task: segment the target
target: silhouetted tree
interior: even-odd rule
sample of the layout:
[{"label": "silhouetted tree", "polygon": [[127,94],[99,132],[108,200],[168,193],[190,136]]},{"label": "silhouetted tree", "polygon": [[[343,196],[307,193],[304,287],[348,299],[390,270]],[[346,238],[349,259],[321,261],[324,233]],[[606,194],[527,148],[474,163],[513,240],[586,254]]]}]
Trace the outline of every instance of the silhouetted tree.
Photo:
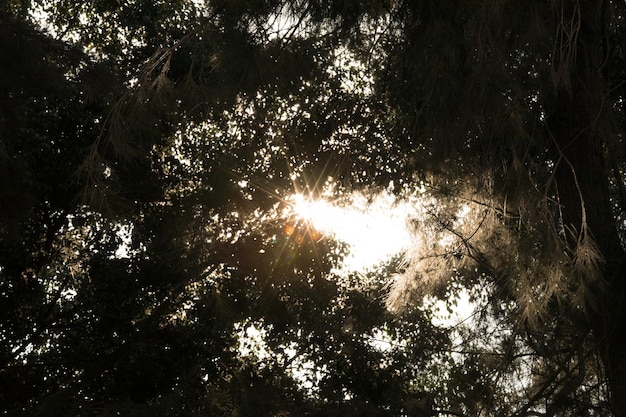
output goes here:
[{"label": "silhouetted tree", "polygon": [[[213,1],[199,2],[8,2],[0,8],[0,330],[0,407],[9,415],[460,415],[626,415],[626,332],[622,299],[624,295],[623,213],[626,197],[623,181],[624,4],[609,0],[463,1]],[[345,253],[339,242],[318,238],[303,221],[289,214],[288,197],[295,192],[321,193],[325,183],[334,183],[339,198],[355,190],[372,193],[384,189],[432,200],[415,220],[415,235],[427,235],[404,255],[366,276],[338,274],[334,268]],[[433,325],[424,295],[452,302],[465,289],[481,304],[470,325],[447,330]],[[260,331],[262,342],[250,343],[251,354],[242,354],[248,328]],[[385,350],[372,341],[381,333],[392,342]]]}]

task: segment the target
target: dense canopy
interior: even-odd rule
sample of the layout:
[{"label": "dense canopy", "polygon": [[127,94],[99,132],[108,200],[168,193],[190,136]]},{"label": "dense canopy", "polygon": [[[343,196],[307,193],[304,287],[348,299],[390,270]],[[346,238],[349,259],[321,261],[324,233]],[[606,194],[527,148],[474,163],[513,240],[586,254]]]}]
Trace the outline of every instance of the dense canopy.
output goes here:
[{"label": "dense canopy", "polygon": [[[626,98],[626,3],[613,0],[366,0],[226,0],[128,1],[8,0],[0,5],[0,411],[8,416],[607,416],[626,417],[626,307],[624,105]],[[389,210],[405,207],[410,245],[365,269],[344,267],[352,246],[297,210],[301,199],[345,208],[387,201]],[[469,298],[473,312],[457,318],[455,305]],[[386,244],[372,233],[358,238]],[[457,319],[442,320],[442,309]]]}]

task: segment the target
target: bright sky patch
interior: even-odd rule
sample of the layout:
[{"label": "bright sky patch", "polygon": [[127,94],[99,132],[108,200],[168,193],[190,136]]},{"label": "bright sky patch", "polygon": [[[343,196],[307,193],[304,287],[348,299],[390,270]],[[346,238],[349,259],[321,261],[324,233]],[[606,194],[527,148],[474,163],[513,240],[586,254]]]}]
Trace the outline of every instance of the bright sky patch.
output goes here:
[{"label": "bright sky patch", "polygon": [[343,269],[354,271],[364,271],[404,251],[411,244],[411,236],[407,227],[407,221],[413,209],[409,204],[396,201],[395,197],[387,193],[383,193],[371,198],[358,194],[353,195],[348,204],[335,203],[324,199],[314,200],[300,194],[294,196],[293,210],[298,216],[307,221],[317,230],[349,245],[349,253],[344,260]]}]

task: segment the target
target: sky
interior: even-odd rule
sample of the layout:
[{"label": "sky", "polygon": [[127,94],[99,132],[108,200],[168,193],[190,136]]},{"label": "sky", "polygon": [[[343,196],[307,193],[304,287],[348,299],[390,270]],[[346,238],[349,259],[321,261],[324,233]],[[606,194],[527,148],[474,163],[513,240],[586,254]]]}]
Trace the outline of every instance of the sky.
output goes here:
[{"label": "sky", "polygon": [[385,192],[369,198],[359,193],[353,193],[346,203],[338,203],[324,199],[315,200],[301,194],[294,195],[293,207],[296,214],[311,223],[316,230],[323,234],[348,244],[349,252],[340,268],[346,271],[365,272],[369,269],[402,252],[410,246],[412,238],[407,226],[411,214],[414,210],[410,203],[399,201],[391,194]]}]

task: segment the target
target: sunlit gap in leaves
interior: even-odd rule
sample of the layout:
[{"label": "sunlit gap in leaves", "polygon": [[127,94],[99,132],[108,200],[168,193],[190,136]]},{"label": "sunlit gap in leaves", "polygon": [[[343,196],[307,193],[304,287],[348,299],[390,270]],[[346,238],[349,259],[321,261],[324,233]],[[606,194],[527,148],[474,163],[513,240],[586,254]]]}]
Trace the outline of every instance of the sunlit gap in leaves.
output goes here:
[{"label": "sunlit gap in leaves", "polygon": [[369,198],[360,193],[354,193],[346,201],[336,202],[324,199],[314,199],[309,196],[297,194],[292,197],[294,213],[303,219],[311,223],[313,229],[322,236],[327,236],[340,241],[348,245],[348,253],[339,268],[342,272],[365,272],[369,269],[399,254],[408,248],[411,243],[411,235],[407,227],[408,217],[412,211],[411,205],[406,202],[398,202],[393,195],[385,192]]},{"label": "sunlit gap in leaves", "polygon": [[[362,192],[353,192],[340,198],[333,198],[334,192],[331,186],[316,197],[309,194],[297,193],[288,198],[293,214],[307,224],[306,228],[308,237],[315,240],[332,239],[342,242],[347,245],[347,251],[342,263],[333,271],[339,275],[357,273],[364,277],[379,266],[400,257],[400,264],[405,266],[414,265],[406,274],[415,276],[408,279],[419,280],[418,276],[421,271],[415,271],[422,262],[422,258],[431,258],[433,248],[444,249],[452,254],[452,246],[456,244],[454,232],[444,233],[440,230],[436,234],[427,223],[433,206],[438,202],[424,193],[418,192],[409,197],[398,197],[388,190],[368,195]],[[424,307],[433,313],[433,324],[451,327],[464,322],[471,316],[475,306],[471,301],[467,292],[460,291],[454,300],[440,300],[427,294],[424,298]],[[463,222],[470,211],[468,207],[462,207],[456,215],[458,222]],[[394,280],[407,278],[398,274],[388,277],[390,284]],[[284,233],[291,234],[295,233],[292,225],[288,224]],[[418,281],[414,285],[421,285]]]},{"label": "sunlit gap in leaves", "polygon": [[268,331],[272,326],[261,322],[246,321],[241,323],[236,323],[235,328],[238,342],[237,347],[237,352],[239,356],[258,362],[261,367],[270,365],[271,362],[274,361],[284,367],[299,384],[300,387],[310,394],[314,395],[318,394],[319,384],[322,378],[322,374],[327,372],[326,365],[319,369],[314,362],[308,358],[306,354],[299,353],[300,349],[297,343],[293,342],[288,345],[283,345],[275,349],[270,348],[266,341]]}]

